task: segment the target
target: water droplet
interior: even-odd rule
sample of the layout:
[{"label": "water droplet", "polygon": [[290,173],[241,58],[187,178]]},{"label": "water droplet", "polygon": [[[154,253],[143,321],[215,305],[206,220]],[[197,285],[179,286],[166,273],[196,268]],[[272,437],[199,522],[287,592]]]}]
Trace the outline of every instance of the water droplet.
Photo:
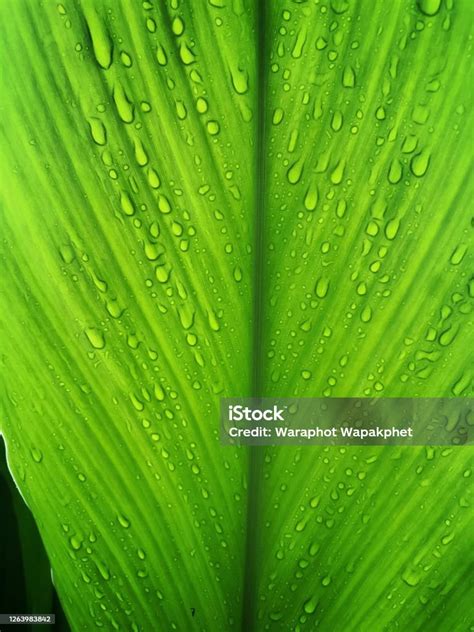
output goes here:
[{"label": "water droplet", "polygon": [[59,252],[62,259],[65,264],[70,264],[75,259],[75,255],[74,251],[72,247],[68,245],[63,245],[59,247]]},{"label": "water droplet", "polygon": [[333,184],[336,185],[340,184],[342,181],[344,176],[345,166],[345,161],[344,159],[340,159],[335,168],[331,174],[330,179]]},{"label": "water droplet", "polygon": [[315,294],[321,299],[326,297],[329,289],[329,281],[325,278],[324,277],[320,277],[316,283],[315,288]]},{"label": "water droplet", "polygon": [[78,551],[82,546],[82,539],[79,535],[75,534],[69,538],[69,542],[74,551]]},{"label": "water droplet", "polygon": [[178,312],[179,318],[183,329],[188,330],[193,326],[194,322],[195,314],[195,310],[188,304],[179,307]]},{"label": "water droplet", "polygon": [[171,207],[168,198],[164,195],[160,194],[158,200],[158,207],[161,213],[165,214],[169,214],[171,211]]},{"label": "water droplet", "polygon": [[342,113],[338,110],[336,110],[333,115],[331,123],[331,126],[334,131],[337,132],[342,128],[343,122],[343,118]]},{"label": "water droplet", "polygon": [[350,66],[346,66],[343,71],[343,76],[342,80],[343,84],[344,87],[353,88],[355,87],[356,79],[356,75],[354,69]]},{"label": "water droplet", "polygon": [[380,121],[385,120],[386,116],[385,108],[383,106],[379,106],[376,111],[375,113],[376,119]]},{"label": "water droplet", "polygon": [[315,597],[311,597],[311,598],[305,601],[303,605],[303,609],[306,614],[313,614],[316,610],[318,603],[318,599]]},{"label": "water droplet", "polygon": [[198,113],[203,114],[207,112],[208,108],[208,104],[205,98],[201,97],[199,97],[196,102],[196,108],[198,112]]},{"label": "water droplet", "polygon": [[248,81],[249,77],[247,72],[238,68],[232,68],[231,71],[231,78],[234,89],[237,93],[241,95],[247,93],[249,89],[249,85]]},{"label": "water droplet", "polygon": [[178,237],[182,235],[184,231],[182,224],[174,220],[171,226],[171,230],[174,235]]},{"label": "water droplet", "polygon": [[117,319],[123,314],[124,310],[115,299],[110,299],[112,300],[108,300],[106,304],[106,308],[111,317]]},{"label": "water droplet", "polygon": [[372,317],[372,311],[370,307],[371,306],[365,306],[362,311],[361,314],[361,318],[362,322],[366,323],[370,321]]},{"label": "water droplet", "polygon": [[30,450],[31,455],[34,461],[38,464],[42,462],[43,458],[43,453],[38,448],[34,447],[33,446]]},{"label": "water droplet", "polygon": [[412,157],[410,164],[410,168],[412,172],[415,176],[420,177],[424,176],[429,166],[430,160],[430,154],[427,150],[423,150]]},{"label": "water droplet", "polygon": [[412,112],[412,119],[416,124],[422,125],[426,123],[429,117],[429,110],[426,106],[420,105],[416,105]]},{"label": "water droplet", "polygon": [[121,51],[120,54],[120,60],[123,65],[127,68],[130,68],[133,64],[133,62],[131,56],[125,51]]},{"label": "water droplet", "polygon": [[104,69],[110,68],[112,61],[112,57],[113,47],[112,42],[103,23],[95,10],[87,11],[86,19],[89,30],[91,36],[94,55],[100,67]]},{"label": "water droplet", "polygon": [[118,514],[117,516],[117,520],[120,525],[121,526],[126,529],[128,529],[130,526],[130,521],[127,517],[122,514]]},{"label": "water droplet", "polygon": [[177,100],[175,105],[176,109],[177,116],[179,120],[185,120],[187,116],[187,110],[183,101],[181,100]]},{"label": "water droplet", "polygon": [[105,346],[105,338],[103,333],[98,329],[93,327],[85,328],[85,334],[89,342],[94,349],[103,349]]},{"label": "water droplet", "polygon": [[331,8],[334,12],[335,13],[339,15],[342,14],[347,11],[350,5],[349,1],[347,0],[331,0],[330,4]]},{"label": "water droplet", "polygon": [[450,263],[453,265],[459,265],[463,259],[466,253],[468,248],[466,244],[459,244],[455,249],[450,258]]},{"label": "water droplet", "polygon": [[397,184],[402,179],[403,173],[403,168],[401,163],[398,159],[394,158],[391,162],[388,173],[388,181],[392,184]]},{"label": "water droplet", "polygon": [[160,187],[161,183],[160,179],[156,170],[151,167],[150,167],[147,172],[147,180],[149,184],[153,189],[157,189]]},{"label": "water droplet", "polygon": [[208,309],[208,318],[209,326],[210,326],[212,330],[216,332],[220,330],[220,326],[215,313],[211,308],[209,311]]},{"label": "water droplet", "polygon": [[94,117],[90,117],[88,121],[90,129],[91,136],[93,140],[97,145],[102,146],[106,145],[107,139],[106,129],[103,124],[98,118]]},{"label": "water droplet", "polygon": [[196,345],[197,343],[197,338],[195,334],[189,333],[186,336],[186,341],[188,345],[192,347]]},{"label": "water droplet", "polygon": [[412,587],[416,586],[419,582],[420,578],[416,570],[412,569],[413,568],[409,568],[404,571],[402,575],[402,579],[408,586]]},{"label": "water droplet", "polygon": [[449,327],[443,331],[439,336],[438,340],[440,345],[444,347],[449,346],[453,342],[457,335],[459,330],[457,327]]},{"label": "water droplet", "polygon": [[175,35],[179,36],[183,34],[184,32],[185,26],[183,20],[178,16],[173,19],[172,24],[172,30]]},{"label": "water droplet", "polygon": [[428,16],[434,16],[439,12],[441,4],[441,0],[417,0],[418,7],[422,13]]},{"label": "water droplet", "polygon": [[274,622],[280,621],[283,617],[283,612],[279,611],[274,611],[269,614],[270,621],[276,621]]},{"label": "water droplet", "polygon": [[291,53],[292,57],[296,59],[301,58],[306,40],[307,32],[306,28],[302,28],[298,33],[295,42],[294,46]]},{"label": "water droplet", "polygon": [[144,251],[145,255],[149,261],[156,261],[164,252],[162,247],[155,243],[145,242],[144,247]]},{"label": "water droplet", "polygon": [[105,563],[99,560],[94,560],[94,562],[102,578],[107,581],[110,579],[110,572],[108,568]]},{"label": "water droplet", "polygon": [[156,383],[154,386],[154,394],[155,398],[159,401],[163,401],[165,398],[165,392],[160,384]]},{"label": "water droplet", "polygon": [[213,136],[218,134],[220,130],[220,127],[217,121],[211,120],[207,122],[206,127],[209,134]]},{"label": "water droplet", "polygon": [[154,20],[151,18],[147,18],[146,21],[146,27],[149,32],[154,33],[156,32],[156,28],[157,28],[155,20]]},{"label": "water droplet", "polygon": [[299,182],[301,178],[303,170],[304,165],[304,161],[301,157],[299,160],[295,161],[287,171],[287,177],[290,184],[295,184]]},{"label": "water droplet", "polygon": [[311,183],[308,188],[304,200],[304,204],[305,208],[309,211],[315,211],[318,201],[319,194],[317,185],[315,183]]},{"label": "water droplet", "polygon": [[134,146],[135,158],[139,166],[146,166],[148,163],[148,157],[142,142],[139,138],[134,138]]},{"label": "water droplet", "polygon": [[430,81],[427,86],[427,91],[432,92],[436,92],[440,89],[441,85],[441,81],[440,83],[439,79],[433,79],[435,80]]},{"label": "water droplet", "polygon": [[388,240],[392,240],[395,239],[400,227],[400,221],[398,218],[394,218],[387,222],[386,226],[385,227],[385,235]]},{"label": "water droplet", "polygon": [[401,149],[403,153],[411,153],[416,149],[418,142],[418,140],[416,136],[412,135],[408,135],[404,140],[403,144]]},{"label": "water droplet", "polygon": [[280,124],[283,119],[284,115],[284,113],[283,109],[279,108],[275,108],[273,114],[272,122],[275,126],[276,125]]},{"label": "water droplet", "polygon": [[122,191],[120,195],[120,201],[121,207],[125,215],[129,216],[133,216],[135,213],[135,208],[132,200],[130,196],[127,191]]},{"label": "water droplet", "polygon": [[164,49],[161,45],[158,45],[157,48],[156,53],[156,57],[159,65],[164,67],[167,63],[167,57],[166,53]]},{"label": "water droplet", "polygon": [[160,265],[156,267],[155,272],[156,279],[161,283],[166,283],[169,279],[171,274],[171,270],[167,268],[167,267],[163,265]]},{"label": "water droplet", "polygon": [[336,216],[339,218],[343,218],[345,215],[347,208],[347,204],[346,200],[342,199],[338,201],[336,208]]},{"label": "water droplet", "polygon": [[180,57],[183,64],[188,65],[194,63],[195,59],[195,55],[185,42],[182,42],[180,46],[179,51]]},{"label": "water droplet", "polygon": [[317,50],[321,51],[325,49],[327,47],[328,43],[326,39],[324,37],[320,36],[319,36],[316,41],[315,44]]},{"label": "water droplet", "polygon": [[128,123],[132,123],[134,119],[134,107],[127,95],[121,83],[117,82],[114,88],[113,93],[113,97],[119,116],[123,122]]}]

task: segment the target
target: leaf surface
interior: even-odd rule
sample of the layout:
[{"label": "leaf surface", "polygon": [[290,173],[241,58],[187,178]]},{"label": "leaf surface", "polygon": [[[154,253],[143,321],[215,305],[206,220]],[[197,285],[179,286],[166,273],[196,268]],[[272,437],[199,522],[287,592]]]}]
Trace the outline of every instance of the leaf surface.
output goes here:
[{"label": "leaf surface", "polygon": [[52,566],[56,586],[73,629],[253,629],[312,630],[465,629],[468,620],[467,549],[469,449],[415,448],[232,448],[219,445],[219,399],[223,396],[472,396],[472,374],[466,351],[471,340],[472,285],[468,203],[472,194],[468,160],[472,122],[466,79],[471,51],[469,2],[350,3],[344,0],[321,2],[93,2],[57,4],[2,3],[2,53],[15,60],[2,70],[2,214],[5,283],[3,353],[4,411],[0,425],[8,443],[10,468],[38,524]]}]

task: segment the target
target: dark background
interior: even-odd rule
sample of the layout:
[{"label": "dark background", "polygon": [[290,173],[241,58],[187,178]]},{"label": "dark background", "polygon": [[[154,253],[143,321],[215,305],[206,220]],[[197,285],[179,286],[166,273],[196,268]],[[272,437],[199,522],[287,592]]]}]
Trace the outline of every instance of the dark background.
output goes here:
[{"label": "dark background", "polygon": [[0,435],[0,613],[11,614],[56,614],[56,622],[55,626],[39,625],[1,625],[2,631],[8,630],[12,632],[29,631],[41,631],[70,632],[70,628],[64,615],[51,580],[50,566],[40,537],[31,513],[21,497],[11,477],[6,464],[5,447],[2,437]]}]

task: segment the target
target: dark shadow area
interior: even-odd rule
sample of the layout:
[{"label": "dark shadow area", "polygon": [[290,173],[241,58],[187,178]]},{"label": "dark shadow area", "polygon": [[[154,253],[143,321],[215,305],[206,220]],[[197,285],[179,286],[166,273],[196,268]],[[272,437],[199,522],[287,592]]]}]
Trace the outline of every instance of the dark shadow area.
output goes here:
[{"label": "dark shadow area", "polygon": [[49,562],[33,517],[16,487],[7,467],[4,440],[0,437],[0,614],[55,614],[57,623],[53,626],[43,625],[0,625],[1,629],[16,632],[23,631],[27,632],[40,631],[71,632],[51,580]]}]

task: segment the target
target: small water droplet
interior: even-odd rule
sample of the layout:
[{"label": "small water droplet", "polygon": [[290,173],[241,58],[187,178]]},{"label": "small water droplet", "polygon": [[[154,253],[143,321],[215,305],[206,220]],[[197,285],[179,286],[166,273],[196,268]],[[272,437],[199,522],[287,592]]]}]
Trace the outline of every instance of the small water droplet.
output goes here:
[{"label": "small water droplet", "polygon": [[85,329],[85,333],[88,340],[91,345],[94,349],[103,349],[106,345],[104,334],[98,329],[94,327],[90,327]]},{"label": "small water droplet", "polygon": [[125,215],[129,216],[133,216],[135,213],[135,207],[132,200],[130,196],[127,191],[122,191],[120,195],[120,201],[121,207]]},{"label": "small water droplet", "polygon": [[420,177],[424,176],[429,166],[431,155],[427,150],[423,150],[412,157],[410,164],[410,168],[412,172],[415,176]]},{"label": "small water droplet", "polygon": [[184,33],[185,27],[183,20],[178,16],[177,16],[173,19],[172,24],[172,29],[173,33],[177,36],[181,36]]},{"label": "small water droplet", "polygon": [[329,287],[329,280],[323,277],[320,277],[316,283],[315,288],[315,295],[322,299],[326,297],[328,293]]},{"label": "small water droplet", "polygon": [[30,450],[31,455],[34,461],[38,464],[42,462],[43,458],[43,454],[41,450],[40,450],[36,447],[32,447]]},{"label": "small water droplet", "polygon": [[356,79],[356,75],[354,69],[350,66],[346,66],[343,71],[343,75],[342,82],[344,87],[353,88],[355,87]]},{"label": "small water droplet", "polygon": [[317,206],[319,195],[318,188],[315,183],[311,183],[308,188],[304,200],[304,204],[305,208],[309,211],[314,211]]},{"label": "small water droplet", "polygon": [[132,103],[128,97],[121,83],[117,82],[115,85],[113,92],[113,99],[117,109],[119,116],[123,122],[128,123],[132,123],[134,119],[134,107]]},{"label": "small water droplet", "polygon": [[275,108],[273,114],[272,122],[275,126],[276,125],[280,124],[283,119],[284,115],[284,113],[283,109],[279,108]]},{"label": "small water droplet", "polygon": [[455,249],[452,254],[450,258],[450,263],[453,265],[459,265],[463,259],[466,253],[468,248],[466,244],[459,244]]},{"label": "small water droplet", "polygon": [[211,120],[207,122],[206,126],[207,130],[210,135],[214,136],[218,134],[220,130],[220,127],[217,121],[213,120]]},{"label": "small water droplet", "polygon": [[156,58],[160,66],[165,66],[167,63],[167,56],[164,48],[160,45],[157,46],[156,54]]},{"label": "small water droplet", "polygon": [[130,526],[130,521],[126,516],[122,514],[118,514],[117,516],[117,520],[120,525],[121,526],[126,529],[128,529]]},{"label": "small water droplet", "polygon": [[385,235],[388,240],[394,240],[396,236],[398,233],[400,226],[400,221],[398,218],[394,218],[390,220],[386,223],[385,230]]},{"label": "small water droplet", "polygon": [[343,125],[343,118],[342,113],[338,110],[336,110],[333,114],[331,122],[331,126],[334,132],[339,132]]},{"label": "small water droplet", "polygon": [[345,166],[345,161],[346,160],[343,159],[339,160],[339,161],[331,174],[330,179],[333,184],[336,185],[340,184],[342,181],[344,176]]},{"label": "small water droplet", "polygon": [[186,43],[186,42],[183,41],[180,46],[179,51],[180,58],[184,65],[189,65],[195,62],[195,56],[193,52]]},{"label": "small water droplet", "polygon": [[149,18],[146,19],[146,26],[147,30],[151,33],[155,33],[156,31],[157,26],[155,20],[149,17]]},{"label": "small water droplet", "polygon": [[233,87],[237,94],[242,95],[248,92],[249,88],[249,80],[248,73],[244,70],[237,68],[231,68],[231,79]]},{"label": "small water droplet", "polygon": [[294,184],[298,183],[301,179],[303,171],[304,165],[304,161],[301,157],[291,165],[287,172],[287,178],[290,184]]},{"label": "small water droplet", "polygon": [[391,162],[388,173],[388,181],[392,184],[397,184],[402,179],[403,175],[403,168],[401,163],[398,159],[394,158]]},{"label": "small water droplet", "polygon": [[171,206],[168,199],[165,195],[161,194],[160,193],[158,200],[158,207],[161,213],[165,214],[169,214],[171,211]]},{"label": "small water droplet", "polygon": [[125,51],[121,51],[120,54],[120,60],[123,65],[127,68],[129,68],[133,65],[133,61],[130,55]]},{"label": "small water droplet", "polygon": [[105,26],[96,11],[92,9],[86,13],[86,20],[91,37],[93,50],[96,60],[100,67],[106,70],[111,67],[113,48],[112,41],[107,31]]},{"label": "small water droplet", "polygon": [[88,120],[91,136],[93,140],[97,145],[102,146],[106,145],[107,140],[107,136],[106,129],[101,120],[95,117],[90,117]]},{"label": "small water droplet", "polygon": [[316,610],[318,604],[318,600],[316,597],[312,597],[305,601],[303,605],[303,609],[306,614],[313,614]]},{"label": "small water droplet", "polygon": [[439,12],[441,4],[441,0],[417,0],[418,7],[422,13],[428,16],[434,16]]}]

